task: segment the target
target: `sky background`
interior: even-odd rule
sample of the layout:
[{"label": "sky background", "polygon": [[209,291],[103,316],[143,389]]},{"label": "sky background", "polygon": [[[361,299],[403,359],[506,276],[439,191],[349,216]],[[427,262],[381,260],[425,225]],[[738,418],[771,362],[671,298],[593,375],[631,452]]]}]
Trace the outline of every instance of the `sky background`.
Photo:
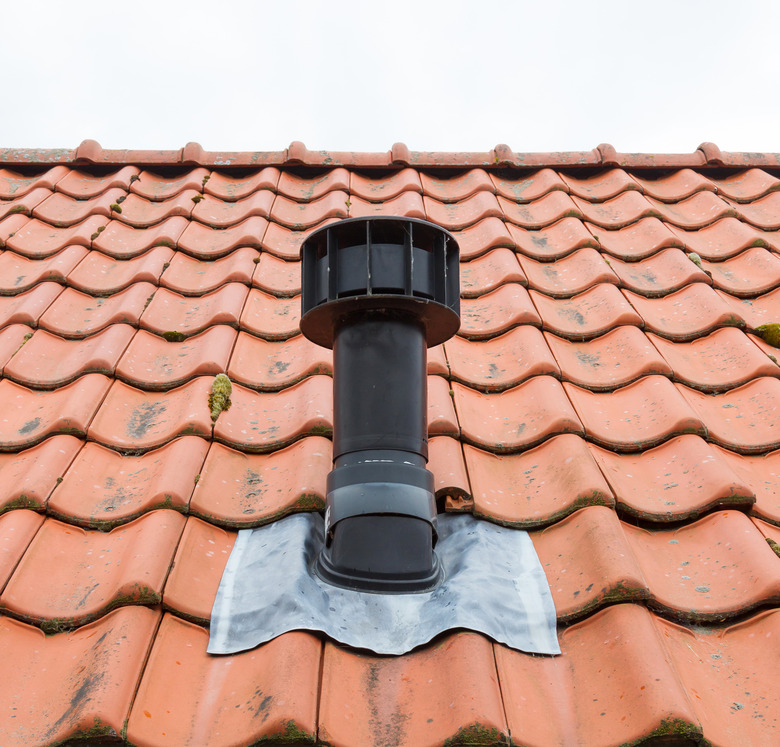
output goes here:
[{"label": "sky background", "polygon": [[405,142],[412,150],[487,151],[500,142],[522,152],[592,149],[604,141],[625,152],[690,152],[707,140],[727,151],[780,151],[780,2],[755,0],[555,1],[396,0],[392,2],[339,0],[131,1],[29,0],[0,4],[0,147],[71,148],[90,137],[106,148],[177,149],[194,140],[208,150],[280,150],[299,139],[312,149],[386,151],[396,142]]}]

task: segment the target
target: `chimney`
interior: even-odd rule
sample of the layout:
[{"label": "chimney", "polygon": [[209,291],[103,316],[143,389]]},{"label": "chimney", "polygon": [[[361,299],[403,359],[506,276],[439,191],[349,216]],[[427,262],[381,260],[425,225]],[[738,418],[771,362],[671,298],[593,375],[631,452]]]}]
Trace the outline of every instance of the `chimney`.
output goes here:
[{"label": "chimney", "polygon": [[441,570],[433,548],[436,540],[436,509],[432,474],[427,469],[427,348],[448,340],[459,328],[459,249],[452,234],[427,221],[401,217],[351,218],[314,230],[302,245],[302,333],[311,341],[334,350],[333,373],[334,403],[333,470],[328,475],[325,521],[326,544],[318,558],[315,571],[324,581],[347,588],[386,593],[425,591],[435,586]]}]

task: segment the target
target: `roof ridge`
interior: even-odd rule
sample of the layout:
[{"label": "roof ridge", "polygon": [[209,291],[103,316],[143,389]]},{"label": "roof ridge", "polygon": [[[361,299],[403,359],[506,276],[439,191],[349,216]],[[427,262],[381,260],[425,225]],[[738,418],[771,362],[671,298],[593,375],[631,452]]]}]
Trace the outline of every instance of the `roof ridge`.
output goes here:
[{"label": "roof ridge", "polygon": [[405,143],[395,143],[385,152],[361,152],[310,150],[301,141],[293,141],[286,149],[278,151],[206,151],[198,142],[189,142],[179,150],[105,150],[96,140],[87,139],[74,149],[0,148],[0,165],[117,165],[206,166],[243,168],[268,166],[347,167],[392,169],[407,166],[452,169],[474,167],[538,169],[544,167],[562,168],[579,167],[616,167],[650,169],[691,168],[780,168],[780,153],[760,152],[724,152],[714,143],[704,142],[689,154],[619,153],[612,145],[604,143],[589,151],[519,152],[502,143],[485,152],[444,152],[412,151]]}]

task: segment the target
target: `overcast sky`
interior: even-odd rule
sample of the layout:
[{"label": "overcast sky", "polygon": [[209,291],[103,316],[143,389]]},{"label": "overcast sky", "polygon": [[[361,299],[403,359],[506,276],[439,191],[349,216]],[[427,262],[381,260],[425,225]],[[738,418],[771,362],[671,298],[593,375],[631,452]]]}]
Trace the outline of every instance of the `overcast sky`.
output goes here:
[{"label": "overcast sky", "polygon": [[731,151],[780,151],[780,2],[755,0],[555,1],[425,0],[382,2],[343,0],[201,1],[22,0],[0,4],[0,147],[74,147],[88,137],[108,148],[177,149],[192,140],[209,150],[278,150],[299,139],[312,149],[384,151],[400,140],[414,150],[487,150],[503,142],[517,151],[588,150],[605,141],[622,151],[691,152],[704,140]]}]

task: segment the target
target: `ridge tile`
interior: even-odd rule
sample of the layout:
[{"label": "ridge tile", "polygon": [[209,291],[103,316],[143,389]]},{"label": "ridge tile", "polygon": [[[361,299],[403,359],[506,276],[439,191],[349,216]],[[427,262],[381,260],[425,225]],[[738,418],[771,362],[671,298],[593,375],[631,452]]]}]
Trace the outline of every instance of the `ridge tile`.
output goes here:
[{"label": "ridge tile", "polygon": [[508,329],[519,325],[530,324],[540,326],[541,320],[526,289],[517,283],[505,283],[494,290],[475,298],[463,298],[461,304],[461,325],[458,335],[472,339],[478,339],[495,336],[504,332]]},{"label": "ridge tile", "polygon": [[123,607],[76,631],[47,636],[38,628],[0,616],[0,653],[3,657],[5,674],[0,683],[0,697],[5,705],[0,720],[0,744],[47,745],[59,744],[87,734],[93,737],[119,738],[123,731],[132,700],[160,617],[159,612],[143,607]]},{"label": "ridge tile", "polygon": [[105,529],[125,523],[156,509],[172,509],[183,512],[187,511],[197,475],[203,464],[209,445],[204,439],[193,436],[186,436],[176,439],[162,447],[138,456],[126,456],[92,442],[86,443],[70,465],[49,499],[48,512],[66,522],[99,529]]},{"label": "ridge tile", "polygon": [[160,510],[151,512],[127,525],[105,532],[87,530],[47,518],[33,539],[0,597],[0,607],[29,622],[42,625],[44,629],[79,626],[103,616],[117,606],[159,604],[162,598],[162,590],[186,519],[175,511]]},{"label": "ridge tile", "polygon": [[504,452],[528,448],[535,445],[551,436],[566,433],[584,434],[583,426],[563,390],[559,381],[551,376],[537,376],[512,389],[493,394],[483,394],[453,382],[455,406],[465,441],[498,452]]},{"label": "ridge tile", "polygon": [[616,286],[610,283],[602,283],[568,299],[555,299],[530,289],[529,294],[542,319],[544,329],[563,337],[583,341],[602,335],[618,326],[629,325],[642,326],[642,320]]},{"label": "ridge tile", "polygon": [[65,385],[85,374],[96,373],[111,377],[119,359],[135,333],[134,329],[128,325],[119,324],[110,326],[90,337],[82,340],[67,340],[39,328],[4,369],[3,375],[28,387],[52,389]]},{"label": "ridge tile", "polygon": [[644,376],[655,374],[672,377],[673,371],[641,330],[633,326],[619,326],[603,335],[586,342],[573,342],[546,332],[544,337],[558,364],[564,379],[582,387],[596,391],[608,391],[628,384]]},{"label": "ridge tile", "polygon": [[274,522],[293,512],[324,510],[326,490],[325,484],[327,475],[331,468],[332,450],[330,441],[319,436],[310,436],[269,454],[246,454],[218,443],[212,443],[204,464],[190,504],[190,512],[214,525],[243,528]]},{"label": "ridge tile", "polygon": [[166,613],[157,633],[127,724],[127,740],[136,745],[184,744],[228,747],[236,744],[236,735],[240,734],[244,743],[299,741],[301,736],[308,742],[315,742],[318,686],[322,646],[317,637],[305,632],[287,633],[255,649],[230,656],[213,656],[206,653],[209,631]]},{"label": "ridge tile", "polygon": [[181,216],[173,216],[165,219],[156,225],[143,228],[135,228],[117,220],[111,220],[92,242],[92,247],[118,260],[125,260],[139,255],[156,246],[162,246],[174,248],[178,245],[178,241],[189,224],[188,220]]},{"label": "ridge tile", "polygon": [[600,253],[591,247],[584,247],[554,262],[540,262],[520,254],[518,260],[528,280],[528,285],[535,290],[552,297],[565,298],[581,293],[600,283],[608,283],[619,284],[619,279],[610,266]]},{"label": "ridge tile", "polygon": [[203,331],[181,342],[171,341],[140,329],[126,347],[116,368],[117,377],[138,388],[148,390],[164,390],[178,386],[198,376],[214,376],[225,371],[238,334],[234,328],[222,324],[208,327]]},{"label": "ridge tile", "polygon": [[590,231],[594,239],[605,251],[614,256],[625,261],[637,261],[648,257],[666,248],[683,246],[682,241],[669,228],[656,217],[644,217],[636,222],[617,229],[608,229],[593,224],[585,223],[585,227]]},{"label": "ridge tile", "polygon": [[[135,283],[144,282],[158,285],[164,268],[175,255],[169,247],[157,246],[136,257],[124,260],[119,260],[96,251],[84,252],[85,256],[78,266],[67,274],[68,284],[85,293],[98,296],[108,296],[116,293]],[[56,257],[76,247],[69,247]]]},{"label": "ridge tile", "polygon": [[38,512],[46,507],[49,496],[84,443],[74,436],[64,435],[54,435],[36,446],[13,453],[0,453],[0,513],[16,509],[28,508]]},{"label": "ridge tile", "polygon": [[[402,657],[382,657],[356,652],[327,641],[324,648],[319,719],[319,737],[324,743],[338,745],[392,745],[396,747],[413,747],[445,744],[507,743],[508,736],[492,645],[486,637],[468,632],[459,632],[440,638],[435,644],[420,648]],[[353,693],[362,693],[360,698],[353,697]]]},{"label": "ridge tile", "polygon": [[52,434],[69,434],[84,436],[111,383],[107,377],[99,374],[86,374],[72,383],[51,391],[35,391],[16,384],[7,379],[0,380],[0,401],[5,404],[0,417],[0,451],[15,451],[36,444]]},{"label": "ridge tile", "polygon": [[563,386],[585,428],[585,434],[598,444],[620,451],[638,451],[650,448],[676,435],[691,433],[706,435],[707,431],[698,416],[669,379],[658,375],[650,375],[624,387],[605,393],[596,393],[564,382]]},{"label": "ridge tile", "polygon": [[593,505],[614,506],[615,500],[611,490],[583,439],[577,435],[566,434],[553,437],[536,447],[520,454],[498,455],[464,444],[463,449],[474,501],[474,515],[505,525],[530,528],[552,524],[583,506]]},{"label": "ridge tile", "polygon": [[32,259],[42,259],[58,253],[66,247],[72,245],[78,245],[90,247],[93,235],[104,228],[109,221],[105,217],[96,215],[89,217],[81,223],[64,228],[55,227],[36,219],[28,220],[23,224],[12,228],[12,232],[6,239],[6,246],[14,251]]},{"label": "ridge tile", "polygon": [[612,489],[622,512],[646,521],[661,522],[676,522],[697,517],[711,510],[722,508],[750,509],[756,499],[753,489],[732,468],[719,449],[707,443],[699,436],[687,434],[672,439],[661,445],[637,454],[620,454],[592,445],[590,449]]},{"label": "ridge tile", "polygon": [[67,275],[90,253],[85,247],[74,245],[65,248],[58,253],[43,259],[30,259],[10,251],[0,252],[0,295],[14,295],[32,289],[36,284],[48,281],[56,282],[65,285]]}]

